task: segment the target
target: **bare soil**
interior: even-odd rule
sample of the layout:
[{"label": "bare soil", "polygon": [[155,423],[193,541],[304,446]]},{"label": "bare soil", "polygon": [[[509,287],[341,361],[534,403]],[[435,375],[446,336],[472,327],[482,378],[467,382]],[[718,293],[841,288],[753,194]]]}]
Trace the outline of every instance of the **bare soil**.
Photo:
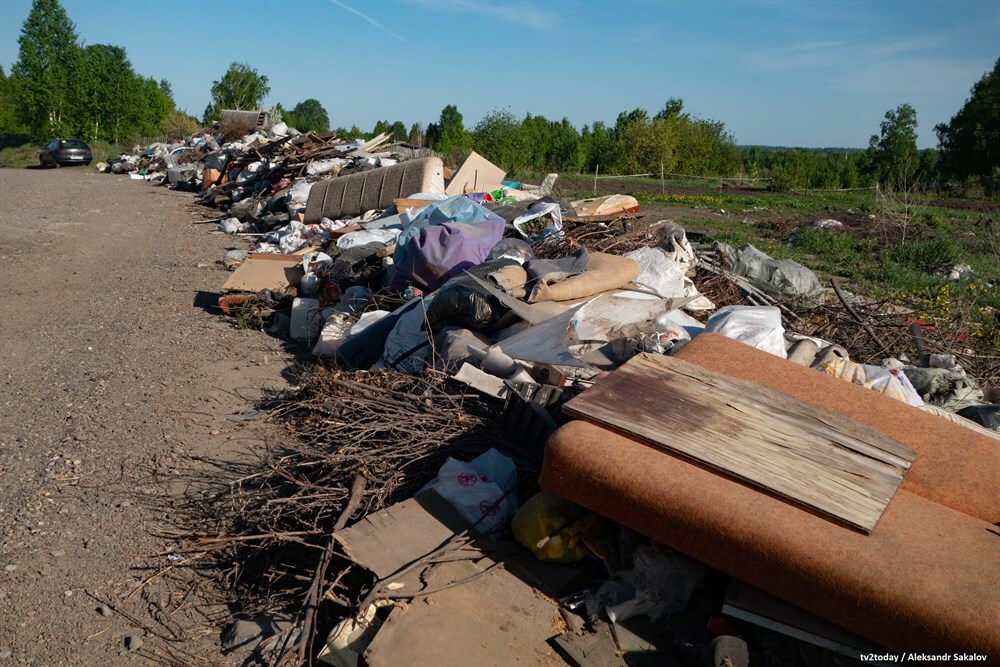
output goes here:
[{"label": "bare soil", "polygon": [[[210,225],[192,225],[191,196],[83,168],[52,170],[0,170],[0,545],[0,663],[18,665],[135,665],[180,652],[217,659],[225,608],[204,608],[154,574],[173,564],[170,541],[156,535],[171,525],[170,494],[183,490],[180,480],[189,457],[236,459],[274,432],[267,424],[226,419],[250,409],[263,388],[286,388],[293,357],[277,340],[257,332],[237,330],[212,307],[227,273],[216,263],[233,244],[232,238],[207,234]],[[124,637],[142,637],[144,648],[129,652]],[[233,656],[215,664],[236,663]]]}]

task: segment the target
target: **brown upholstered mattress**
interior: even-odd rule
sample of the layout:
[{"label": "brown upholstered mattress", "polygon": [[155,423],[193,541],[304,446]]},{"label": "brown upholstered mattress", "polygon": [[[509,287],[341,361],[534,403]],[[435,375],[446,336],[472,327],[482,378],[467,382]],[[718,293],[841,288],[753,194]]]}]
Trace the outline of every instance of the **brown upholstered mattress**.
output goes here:
[{"label": "brown upholstered mattress", "polygon": [[[1000,656],[1000,528],[905,490],[898,492],[873,532],[866,536],[655,449],[589,424],[573,421],[556,432],[547,444],[541,479],[542,488],[576,502],[731,575],[891,649],[903,651],[975,651]],[[956,487],[966,465],[958,465],[952,479],[931,465],[923,480],[939,478]],[[747,364],[763,373],[769,364]],[[872,409],[866,416],[873,421],[880,412]],[[720,356],[729,350],[713,347]]]},{"label": "brown upholstered mattress", "polygon": [[1000,442],[870,390],[779,358],[717,334],[700,334],[678,353],[676,357],[713,371],[756,382],[851,418],[881,431],[908,445],[917,452],[917,457],[902,484],[902,489],[990,523],[1000,522]]}]

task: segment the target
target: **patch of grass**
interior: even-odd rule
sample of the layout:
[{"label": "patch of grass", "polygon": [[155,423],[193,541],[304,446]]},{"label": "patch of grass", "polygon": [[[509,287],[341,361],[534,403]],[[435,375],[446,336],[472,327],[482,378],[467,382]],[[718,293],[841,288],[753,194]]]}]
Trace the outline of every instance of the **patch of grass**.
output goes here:
[{"label": "patch of grass", "polygon": [[93,155],[93,164],[103,161],[107,161],[124,153],[128,153],[131,149],[133,145],[118,144],[102,141],[88,142]]},{"label": "patch of grass", "polygon": [[877,240],[870,238],[859,238],[845,232],[820,228],[806,227],[797,231],[789,249],[788,256],[813,269],[834,275],[849,277],[859,270],[876,260],[878,249]]},{"label": "patch of grass", "polygon": [[[38,155],[41,146],[33,144],[26,144],[19,147],[11,147],[0,150],[0,168],[26,168],[39,166]],[[93,164],[112,158],[129,151],[130,147],[121,144],[117,144],[101,141],[88,142],[93,155]]]},{"label": "patch of grass", "polygon": [[903,266],[925,272],[932,273],[943,269],[960,261],[963,256],[963,251],[959,243],[948,237],[936,239],[919,239],[909,240],[891,247],[887,251],[888,256],[891,261]]},{"label": "patch of grass", "polygon": [[840,260],[851,260],[858,253],[871,253],[876,245],[874,239],[862,239],[856,238],[847,233],[823,228],[806,227],[796,232],[794,247],[804,252],[824,257],[828,257]]},{"label": "patch of grass", "polygon": [[40,148],[33,144],[28,144],[18,147],[10,147],[0,150],[0,168],[25,168],[31,166],[38,166],[38,153]]},{"label": "patch of grass", "polygon": [[[819,273],[823,283],[827,274],[847,278],[852,291],[914,308],[921,317],[943,331],[989,345],[1000,346],[1000,233],[991,199],[982,206],[969,206],[966,199],[953,208],[946,205],[949,199],[937,194],[912,194],[903,212],[887,209],[886,202],[873,191],[796,193],[788,192],[740,192],[669,180],[668,186],[688,186],[681,192],[638,191],[629,184],[649,183],[650,179],[616,179],[622,194],[632,195],[644,205],[664,204],[673,207],[672,217],[690,232],[702,232],[701,242],[721,241],[737,248],[748,243],[775,257],[792,259]],[[593,197],[585,177],[565,179],[562,195],[571,199]],[[945,272],[959,262],[972,266],[972,276],[958,281],[949,281]],[[811,221],[835,217],[848,225],[842,229],[819,229],[808,226]],[[682,213],[683,208],[690,209],[690,217]]]},{"label": "patch of grass", "polygon": [[761,242],[765,241],[753,233],[754,230],[746,225],[736,224],[721,224],[717,226],[718,228],[706,234],[704,238],[705,242],[713,242],[717,241],[738,248],[749,243],[755,245],[760,249],[768,244]]}]

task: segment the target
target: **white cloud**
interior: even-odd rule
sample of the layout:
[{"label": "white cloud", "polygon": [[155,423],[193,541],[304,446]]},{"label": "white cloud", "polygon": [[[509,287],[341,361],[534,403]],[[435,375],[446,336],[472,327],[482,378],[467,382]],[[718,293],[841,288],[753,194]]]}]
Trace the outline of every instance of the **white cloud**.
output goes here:
[{"label": "white cloud", "polygon": [[834,76],[831,83],[835,90],[846,93],[897,95],[940,95],[964,99],[972,85],[985,71],[982,61],[970,59],[944,58],[916,58],[888,60],[862,65]]},{"label": "white cloud", "polygon": [[558,17],[553,13],[527,2],[498,2],[491,0],[417,0],[416,4],[435,11],[476,15],[492,20],[509,23],[535,29],[549,29],[557,23]]},{"label": "white cloud", "polygon": [[411,46],[415,45],[404,37],[390,30],[374,19],[358,10],[338,0],[330,0],[331,3],[361,18],[378,29],[398,39]]},{"label": "white cloud", "polygon": [[812,69],[858,67],[868,65],[876,65],[891,57],[914,52],[925,52],[941,45],[941,39],[937,37],[928,36],[890,42],[871,44],[845,40],[810,41],[802,42],[784,47],[752,50],[747,54],[746,63],[750,69],[780,71],[807,70]]}]

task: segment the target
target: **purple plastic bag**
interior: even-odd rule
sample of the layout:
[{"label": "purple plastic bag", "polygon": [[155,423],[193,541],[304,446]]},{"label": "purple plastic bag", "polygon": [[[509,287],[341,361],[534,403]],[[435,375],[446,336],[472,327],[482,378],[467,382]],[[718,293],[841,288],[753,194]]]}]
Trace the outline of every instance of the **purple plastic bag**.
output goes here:
[{"label": "purple plastic bag", "polygon": [[402,260],[396,267],[392,283],[392,289],[402,289],[408,283],[429,292],[437,289],[450,278],[485,261],[494,245],[502,238],[505,224],[502,219],[471,223],[446,223],[423,227],[406,245]]}]

